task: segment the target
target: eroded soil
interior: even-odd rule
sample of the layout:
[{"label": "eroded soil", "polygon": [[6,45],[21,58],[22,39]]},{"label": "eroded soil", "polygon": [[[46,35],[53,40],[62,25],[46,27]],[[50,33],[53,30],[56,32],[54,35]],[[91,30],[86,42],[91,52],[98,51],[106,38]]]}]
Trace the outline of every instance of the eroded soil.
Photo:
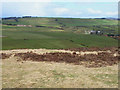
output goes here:
[{"label": "eroded soil", "polygon": [[[119,56],[118,54],[116,56],[116,53],[118,53],[118,50],[117,48],[101,48],[103,49],[99,48],[79,48],[77,49],[68,49],[69,51],[71,50],[72,52],[49,52],[48,54],[48,52],[40,54],[41,53],[37,53],[33,51],[24,52],[20,52],[14,53],[13,57],[19,57],[24,61],[34,61],[39,62],[43,61],[50,62],[60,62],[71,63],[75,65],[82,65],[86,67],[100,67],[111,66],[115,64],[118,64],[118,60]],[[8,53],[4,53],[4,52],[0,55],[2,55],[2,59],[6,59],[8,58],[13,54]],[[92,53],[96,51],[98,53]],[[91,52],[88,53],[86,52],[91,51]],[[84,54],[82,54],[80,53],[84,52]],[[20,61],[19,58],[18,61]]]}]

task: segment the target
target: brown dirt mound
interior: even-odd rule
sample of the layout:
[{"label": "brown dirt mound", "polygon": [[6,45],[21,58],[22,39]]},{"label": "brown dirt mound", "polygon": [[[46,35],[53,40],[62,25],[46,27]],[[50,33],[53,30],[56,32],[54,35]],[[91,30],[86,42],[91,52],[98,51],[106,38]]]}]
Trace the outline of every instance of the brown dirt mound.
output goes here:
[{"label": "brown dirt mound", "polygon": [[12,54],[1,53],[0,58],[5,59],[9,58],[11,55]]},{"label": "brown dirt mound", "polygon": [[87,54],[83,56],[80,56],[74,52],[73,54],[67,53],[59,53],[61,52],[57,53],[48,53],[41,55],[31,52],[26,52],[28,53],[18,53],[14,55],[17,56],[21,58],[25,61],[29,60],[36,61],[47,61],[52,62],[50,61],[59,62],[71,63],[79,65],[83,65],[87,67],[95,67],[110,66],[116,64],[118,64],[118,57],[119,56],[115,57],[109,53],[98,53],[98,55],[92,54]]}]

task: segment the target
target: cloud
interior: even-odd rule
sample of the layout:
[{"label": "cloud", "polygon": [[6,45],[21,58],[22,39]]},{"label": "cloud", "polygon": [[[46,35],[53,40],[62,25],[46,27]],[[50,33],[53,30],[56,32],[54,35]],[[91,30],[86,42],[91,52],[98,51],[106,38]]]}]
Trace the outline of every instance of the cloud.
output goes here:
[{"label": "cloud", "polygon": [[[76,3],[70,4],[72,3],[60,3],[44,2],[28,2],[30,3],[26,2],[14,2],[12,3],[3,3],[2,10],[3,8],[3,16],[21,16],[25,15],[38,16],[45,16],[45,17],[49,16],[53,17],[51,16],[58,17],[110,17],[115,16],[115,18],[118,13],[117,13],[115,8],[114,8],[109,5],[110,6],[105,5],[105,6],[103,5],[101,9],[100,7],[102,6],[97,6],[97,4],[94,4],[98,7],[94,8],[89,6],[89,3],[88,6],[84,7],[84,2],[83,4],[81,3],[82,5],[77,6]],[[107,10],[104,10],[104,7],[107,7]],[[47,0],[49,1],[51,0]],[[108,10],[110,11],[107,11]],[[115,12],[112,12],[113,11]]]},{"label": "cloud", "polygon": [[58,15],[62,15],[73,16],[78,16],[82,14],[82,12],[80,11],[75,11],[71,9],[65,8],[55,8],[54,10],[54,14]]},{"label": "cloud", "polygon": [[83,13],[81,12],[76,12],[73,14],[77,15],[81,15]]},{"label": "cloud", "polygon": [[89,13],[94,14],[102,14],[102,11],[98,10],[95,10],[91,8],[89,8],[87,9]]},{"label": "cloud", "polygon": [[43,3],[28,3],[26,7],[26,4],[21,4],[23,5],[18,7],[19,12],[21,15],[25,15],[38,16],[44,16],[48,13],[46,13],[46,9],[45,9],[49,3],[44,2],[46,3],[42,2]]},{"label": "cloud", "polygon": [[1,2],[52,2],[52,0],[1,0]]},{"label": "cloud", "polygon": [[119,0],[83,0],[85,1],[81,0],[1,0],[1,2],[119,2]]},{"label": "cloud", "polygon": [[109,15],[113,16],[118,15],[118,12],[116,11],[114,12],[107,12],[104,14]]},{"label": "cloud", "polygon": [[118,14],[118,12],[116,11],[112,11],[114,12],[108,11],[109,12],[99,10],[95,10],[91,8],[86,9],[88,10],[89,14],[89,15],[93,16],[97,16],[96,15],[100,17],[108,17],[117,16]]},{"label": "cloud", "polygon": [[54,11],[56,15],[60,15],[68,13],[70,10],[66,8],[55,8]]}]

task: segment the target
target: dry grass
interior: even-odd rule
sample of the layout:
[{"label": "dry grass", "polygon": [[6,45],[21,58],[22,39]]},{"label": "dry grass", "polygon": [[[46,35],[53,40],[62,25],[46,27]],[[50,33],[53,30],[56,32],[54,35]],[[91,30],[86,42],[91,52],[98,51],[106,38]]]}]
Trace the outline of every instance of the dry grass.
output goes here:
[{"label": "dry grass", "polygon": [[[38,54],[42,54],[48,52],[46,53],[58,52],[71,53],[75,52],[76,51],[64,50],[50,49],[16,49],[14,50],[6,50],[0,51],[0,53],[13,54],[18,53],[22,53],[31,52],[31,51]],[[109,51],[90,51],[82,52],[84,51],[78,52],[75,53],[82,55],[87,54],[97,54],[102,52],[106,52],[111,53],[111,51],[107,50]],[[116,53],[115,56],[117,55]]]},{"label": "dry grass", "polygon": [[0,89],[2,89],[2,60],[0,58]]},{"label": "dry grass", "polygon": [[11,57],[11,58],[3,60],[3,68],[2,77],[3,83],[2,81],[3,88],[117,88],[118,86],[118,67],[117,65],[105,67],[97,68],[88,68],[78,65],[67,64],[63,63],[47,62],[34,62],[30,61],[22,62],[23,61],[17,62],[17,58],[13,57]]}]

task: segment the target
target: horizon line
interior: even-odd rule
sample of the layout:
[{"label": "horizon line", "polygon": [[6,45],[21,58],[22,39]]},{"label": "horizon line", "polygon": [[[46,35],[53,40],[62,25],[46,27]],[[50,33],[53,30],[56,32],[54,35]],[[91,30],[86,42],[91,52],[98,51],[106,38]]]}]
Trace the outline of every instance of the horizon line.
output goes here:
[{"label": "horizon line", "polygon": [[23,16],[2,16],[2,18],[8,18],[12,17],[21,18],[30,17],[28,18],[32,17],[30,18],[34,17],[38,18],[36,17],[41,18],[120,18],[118,17],[63,17],[51,16],[33,16],[29,15],[25,15]]}]

